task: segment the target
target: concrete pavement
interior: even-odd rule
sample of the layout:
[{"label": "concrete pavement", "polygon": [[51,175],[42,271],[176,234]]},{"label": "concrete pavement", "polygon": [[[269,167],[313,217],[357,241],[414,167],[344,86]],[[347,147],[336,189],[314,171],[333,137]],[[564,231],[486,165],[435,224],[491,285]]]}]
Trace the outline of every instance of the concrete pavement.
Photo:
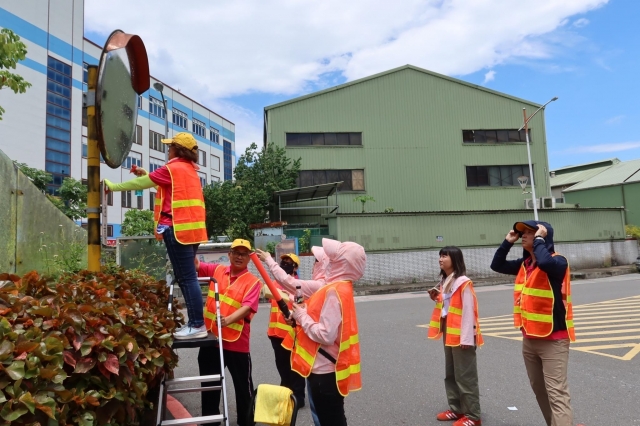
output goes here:
[{"label": "concrete pavement", "polygon": [[[426,340],[426,329],[420,326],[428,323],[433,303],[423,292],[356,297],[362,357],[363,389],[350,395],[345,401],[347,416],[350,426],[389,425],[436,425],[435,414],[447,408],[443,384],[444,358],[441,341]],[[640,355],[622,360],[640,341],[640,309],[634,299],[616,300],[640,295],[640,275],[625,275],[591,280],[578,280],[573,283],[573,297],[576,308],[576,325],[579,342],[574,345],[570,355],[569,378],[576,423],[589,425],[640,424]],[[485,319],[487,331],[483,348],[478,351],[479,375],[484,425],[535,426],[544,424],[527,379],[521,355],[521,341],[494,335],[513,330],[501,330],[504,320]],[[252,322],[252,355],[254,384],[279,382],[269,341],[266,336],[268,305],[263,304]],[[512,288],[509,284],[477,288],[481,318],[499,317],[511,313]],[[177,377],[197,374],[197,350],[180,350],[180,366],[175,371]],[[586,343],[590,346],[623,345],[627,347],[587,351],[579,350],[582,332],[590,334],[583,339],[619,339],[609,342]],[[177,396],[193,416],[199,414],[199,396],[182,394]],[[312,425],[307,407],[300,411],[298,426]],[[233,425],[236,421],[233,387],[229,382],[228,391]],[[600,324],[580,324],[601,320]],[[579,305],[598,304],[579,308]]]}]

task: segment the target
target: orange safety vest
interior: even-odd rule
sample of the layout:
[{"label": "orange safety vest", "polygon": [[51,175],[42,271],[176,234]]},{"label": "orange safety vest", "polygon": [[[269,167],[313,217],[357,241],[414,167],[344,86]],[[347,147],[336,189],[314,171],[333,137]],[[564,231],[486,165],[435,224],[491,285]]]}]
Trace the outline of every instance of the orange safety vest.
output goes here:
[{"label": "orange safety vest", "polygon": [[[554,320],[553,315],[553,308],[555,300],[552,288],[546,273],[537,266],[528,278],[524,261],[515,281],[514,292],[514,327],[519,328],[523,327],[527,335],[535,337],[548,337],[553,331]],[[570,279],[570,269],[568,265],[561,288],[562,298],[566,312],[565,319],[568,333],[571,341],[576,341],[573,320]],[[561,256],[553,252],[552,256]]]},{"label": "orange safety vest", "polygon": [[[208,242],[205,220],[205,205],[200,180],[192,165],[184,161],[173,161],[166,164],[170,174],[172,187],[171,191],[172,195],[171,211],[174,234],[177,241],[182,244],[191,244]],[[156,229],[160,219],[164,196],[164,189],[158,185],[154,208],[154,220]],[[162,234],[154,233],[158,240],[162,240]]]},{"label": "orange safety vest", "polygon": [[[283,339],[290,334],[293,338],[293,328],[286,323],[284,316],[280,310],[277,303],[272,298],[271,303],[271,307],[270,316],[267,333],[268,337],[275,337]],[[293,303],[289,302],[287,305],[290,311],[292,311]]]},{"label": "orange safety vest", "polygon": [[[242,307],[242,303],[247,293],[252,290],[255,285],[260,285],[260,280],[249,272],[247,272],[237,277],[233,284],[230,284],[230,275],[226,274],[227,267],[223,265],[218,265],[215,270],[213,277],[217,280],[219,288],[220,312],[223,317],[227,317],[235,312]],[[211,281],[204,311],[204,319],[207,330],[212,331],[217,337],[215,289],[214,284]],[[228,325],[222,328],[222,338],[224,341],[233,342],[238,340],[242,333],[245,323],[250,321],[253,316],[253,312],[250,315],[234,323]]]},{"label": "orange safety vest", "polygon": [[[360,352],[358,330],[352,283],[348,281],[339,281],[324,286],[310,297],[307,302],[307,313],[315,322],[319,321],[321,312],[328,290],[335,289],[341,306],[342,317],[339,352],[335,364],[335,368],[337,388],[342,396],[347,396],[350,391],[356,391],[361,389]],[[291,369],[304,377],[309,377],[321,344],[314,341],[305,334],[301,326],[296,325],[296,341],[292,335],[286,335],[282,347],[292,347],[291,360]]]},{"label": "orange safety vest", "polygon": [[[458,287],[451,297],[448,312],[446,318],[446,336],[445,345],[456,347],[461,345],[461,329],[463,305],[462,292],[468,286],[473,295],[474,301],[475,328],[476,332],[476,346],[482,346],[484,342],[480,329],[479,320],[479,313],[477,299],[473,286],[472,281],[468,281]],[[439,293],[437,302],[432,314],[429,326],[428,339],[438,339],[442,336],[441,323],[441,316],[443,305],[443,298],[441,293]]]}]

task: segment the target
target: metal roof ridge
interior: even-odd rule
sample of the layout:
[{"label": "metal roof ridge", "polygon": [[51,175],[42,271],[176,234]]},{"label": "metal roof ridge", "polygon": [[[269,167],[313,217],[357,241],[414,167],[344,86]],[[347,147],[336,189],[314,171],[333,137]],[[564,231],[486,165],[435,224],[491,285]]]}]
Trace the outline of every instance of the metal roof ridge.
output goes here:
[{"label": "metal roof ridge", "polygon": [[264,111],[270,110],[325,94],[388,75],[409,69],[452,82],[463,85],[489,93],[527,104],[534,107],[540,107],[541,105],[533,102],[497,91],[459,79],[441,74],[409,64],[358,79],[347,82],[339,85],[301,96],[271,105],[265,106]]},{"label": "metal roof ridge", "polygon": [[610,158],[596,161],[573,165],[564,166],[556,169],[550,170],[551,172],[555,172],[563,170],[581,167],[603,163],[610,161],[618,161],[610,165],[612,166],[618,164],[622,162],[616,157],[614,157]]}]

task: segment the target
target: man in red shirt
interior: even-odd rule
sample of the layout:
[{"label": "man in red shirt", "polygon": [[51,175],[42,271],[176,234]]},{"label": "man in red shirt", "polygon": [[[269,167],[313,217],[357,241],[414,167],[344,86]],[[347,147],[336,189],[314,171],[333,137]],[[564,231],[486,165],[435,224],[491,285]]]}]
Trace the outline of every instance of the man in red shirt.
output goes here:
[{"label": "man in red shirt", "polygon": [[[235,391],[237,412],[237,422],[239,426],[250,426],[251,406],[254,389],[252,379],[252,366],[250,354],[250,320],[257,311],[261,286],[261,281],[247,270],[251,246],[248,240],[235,239],[229,252],[230,266],[201,262],[195,259],[196,268],[200,277],[215,277],[218,282],[221,302],[221,312],[222,338],[224,362],[232,378]],[[215,347],[202,347],[199,352],[198,359],[200,375],[211,375],[220,374],[219,348]],[[202,393],[202,416],[219,414],[220,391],[208,391]],[[205,324],[209,330],[217,334],[217,328],[215,320],[215,300],[211,293],[207,299],[205,310]],[[205,383],[204,386],[215,385],[220,383]],[[224,302],[230,299],[234,299],[230,305]]]}]

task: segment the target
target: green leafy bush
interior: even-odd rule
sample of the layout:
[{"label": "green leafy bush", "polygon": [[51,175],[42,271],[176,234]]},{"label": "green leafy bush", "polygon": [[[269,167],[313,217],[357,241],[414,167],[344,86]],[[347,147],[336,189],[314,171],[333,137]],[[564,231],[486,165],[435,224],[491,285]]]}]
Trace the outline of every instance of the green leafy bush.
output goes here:
[{"label": "green leafy bush", "polygon": [[77,274],[66,274],[57,279],[40,277],[35,271],[21,277],[0,273],[0,416],[0,425],[139,425],[141,414],[157,401],[147,401],[147,393],[156,387],[164,374],[171,372],[177,363],[177,357],[171,349],[173,331],[183,319],[176,306],[171,313],[167,308],[168,288],[163,281],[156,281],[145,275],[121,272],[113,275],[97,274],[84,271]]}]

